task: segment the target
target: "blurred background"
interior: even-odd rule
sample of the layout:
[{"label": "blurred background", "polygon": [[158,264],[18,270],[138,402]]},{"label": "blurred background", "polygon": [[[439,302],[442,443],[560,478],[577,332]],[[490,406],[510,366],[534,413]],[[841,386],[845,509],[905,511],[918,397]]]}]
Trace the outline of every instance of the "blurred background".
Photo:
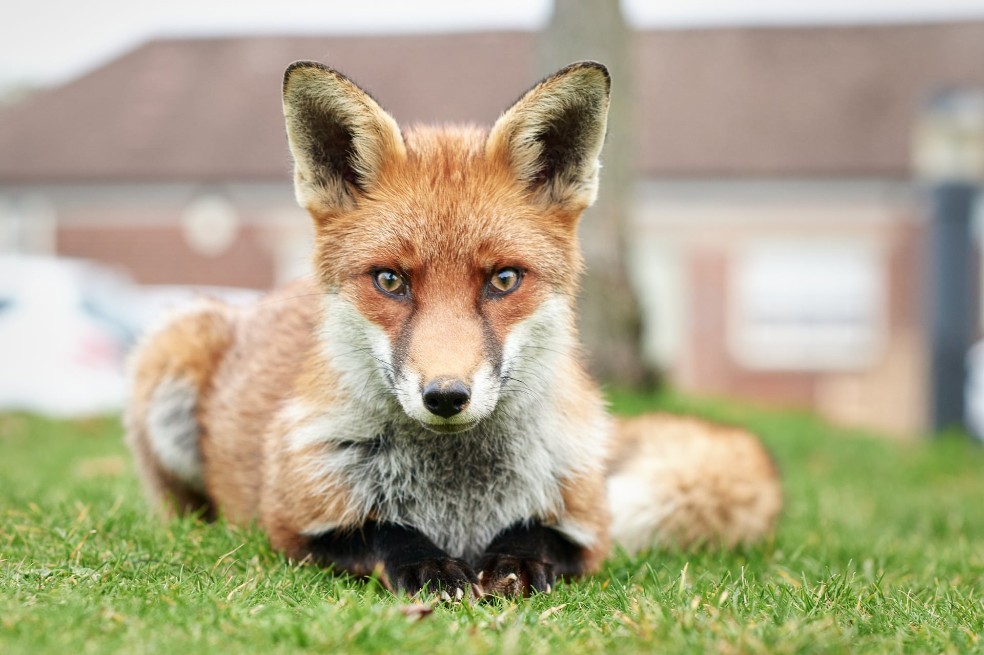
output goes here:
[{"label": "blurred background", "polygon": [[615,86],[600,200],[581,225],[589,272],[584,282],[582,327],[596,374],[613,385],[669,385],[681,391],[812,410],[835,422],[905,436],[968,421],[984,423],[984,354],[974,349],[981,323],[977,217],[984,161],[984,0],[936,0],[794,3],[766,0],[658,3],[635,0],[366,1],[195,2],[178,0],[156,6],[101,0],[81,4],[39,0],[8,7],[0,27],[0,405],[70,415],[117,409],[123,399],[122,363],[129,345],[167,308],[201,291],[240,302],[308,270],[310,220],[294,203],[280,104],[282,70],[294,59],[320,60],[344,72],[369,91],[401,122],[490,122],[537,79],[575,59],[598,59],[611,67]]}]

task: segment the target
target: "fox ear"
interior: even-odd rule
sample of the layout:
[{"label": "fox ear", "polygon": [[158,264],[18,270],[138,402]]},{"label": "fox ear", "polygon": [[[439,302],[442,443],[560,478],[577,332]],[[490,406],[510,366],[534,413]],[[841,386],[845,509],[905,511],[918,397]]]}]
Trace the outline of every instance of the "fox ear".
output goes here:
[{"label": "fox ear", "polygon": [[285,72],[283,87],[283,104],[289,146],[295,162],[295,193],[299,203],[313,213],[324,213],[352,207],[360,195],[370,189],[389,159],[406,157],[405,145],[398,125],[368,94],[343,75],[319,63],[299,61],[290,65]]},{"label": "fox ear", "polygon": [[491,130],[486,146],[487,155],[505,157],[518,179],[548,202],[562,205],[574,210],[584,209],[593,203],[597,195],[600,152],[605,138],[611,79],[606,68],[597,62],[579,62],[570,65],[537,84],[500,117]]}]

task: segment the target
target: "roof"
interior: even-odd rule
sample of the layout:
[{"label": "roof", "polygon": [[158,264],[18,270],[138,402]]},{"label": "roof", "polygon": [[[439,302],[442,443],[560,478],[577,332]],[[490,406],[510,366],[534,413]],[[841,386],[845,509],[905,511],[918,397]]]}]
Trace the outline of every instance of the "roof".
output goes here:
[{"label": "roof", "polygon": [[963,86],[984,87],[984,22],[941,24],[840,27],[730,29],[649,33],[642,36],[637,59],[642,81],[639,90],[641,170],[656,176],[732,175],[875,176],[909,176],[913,125],[928,96],[943,89]]},{"label": "roof", "polygon": [[[326,37],[249,37],[153,41],[64,86],[38,93],[0,113],[0,183],[288,180],[290,168],[280,105],[280,78],[288,62],[310,58],[331,64],[371,91],[400,122],[490,122],[536,78],[536,35],[522,32],[466,34]],[[638,159],[640,172],[656,177],[908,175],[910,134],[921,103],[934,90],[961,85],[984,87],[984,22],[893,26],[783,28],[738,28],[642,32],[636,38]]]},{"label": "roof", "polygon": [[421,36],[320,38],[302,37],[256,37],[152,41],[73,82],[32,96],[0,114],[0,182],[177,181],[254,180],[289,179],[290,166],[281,105],[281,80],[287,64],[300,58],[323,61],[352,76],[404,124],[421,121],[490,122],[531,82],[532,39],[521,33]]}]

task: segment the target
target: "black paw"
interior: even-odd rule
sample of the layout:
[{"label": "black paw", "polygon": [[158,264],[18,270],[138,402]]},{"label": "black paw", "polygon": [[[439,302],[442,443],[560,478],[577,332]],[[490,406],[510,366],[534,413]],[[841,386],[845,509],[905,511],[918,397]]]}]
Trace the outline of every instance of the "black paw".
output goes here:
[{"label": "black paw", "polygon": [[499,554],[490,554],[483,557],[479,564],[478,581],[485,594],[504,597],[527,596],[535,592],[551,592],[555,582],[555,575],[551,564],[540,559],[519,557]]},{"label": "black paw", "polygon": [[431,558],[407,563],[401,563],[387,570],[389,582],[392,589],[412,595],[416,595],[422,592],[437,595],[444,601],[459,601],[480,596],[477,576],[469,565],[462,560],[451,558]]}]

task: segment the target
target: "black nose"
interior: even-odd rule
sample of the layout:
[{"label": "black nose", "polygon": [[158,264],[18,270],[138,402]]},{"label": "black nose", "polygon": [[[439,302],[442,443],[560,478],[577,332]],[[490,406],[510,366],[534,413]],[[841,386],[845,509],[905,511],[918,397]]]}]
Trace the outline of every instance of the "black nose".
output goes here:
[{"label": "black nose", "polygon": [[437,378],[426,385],[422,393],[423,404],[431,413],[444,418],[448,418],[461,412],[467,405],[470,399],[470,388],[458,379],[444,378]]}]

